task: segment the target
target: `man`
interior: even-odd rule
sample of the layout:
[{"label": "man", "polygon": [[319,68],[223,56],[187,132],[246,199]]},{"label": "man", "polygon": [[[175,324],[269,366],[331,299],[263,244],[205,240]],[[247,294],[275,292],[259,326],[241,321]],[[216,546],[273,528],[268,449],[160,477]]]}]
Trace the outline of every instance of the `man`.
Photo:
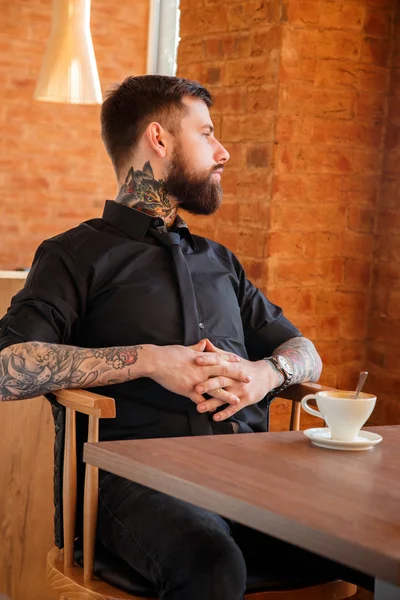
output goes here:
[{"label": "man", "polygon": [[[102,218],[92,220],[40,244],[24,289],[13,298],[11,307],[1,323],[0,352],[0,398],[5,401],[29,398],[61,388],[97,388],[116,399],[117,418],[101,422],[100,439],[120,439],[171,436],[244,433],[268,430],[268,413],[265,398],[294,383],[319,380],[322,363],[313,345],[284,316],[281,309],[268,301],[247,279],[237,257],[218,243],[191,234],[178,214],[179,207],[195,214],[211,215],[219,208],[222,196],[221,179],[229,154],[216,138],[209,113],[210,93],[198,83],[169,76],[130,77],[110,93],[103,105],[101,117],[103,141],[116,171],[119,191],[114,201],[107,201]],[[292,552],[287,546],[201,509],[107,473],[100,474],[99,541],[155,584],[162,600],[242,599],[246,583],[246,563],[270,562],[278,569],[282,552]]]}]

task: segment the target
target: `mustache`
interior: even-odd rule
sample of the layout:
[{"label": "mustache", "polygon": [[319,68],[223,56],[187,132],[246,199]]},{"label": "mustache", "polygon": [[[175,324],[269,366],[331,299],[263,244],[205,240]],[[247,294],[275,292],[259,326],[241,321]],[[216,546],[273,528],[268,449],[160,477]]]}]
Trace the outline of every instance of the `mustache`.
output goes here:
[{"label": "mustache", "polygon": [[212,168],[210,174],[211,176],[214,172],[218,172],[222,174],[224,170],[224,166],[221,164],[219,165],[217,165]]}]

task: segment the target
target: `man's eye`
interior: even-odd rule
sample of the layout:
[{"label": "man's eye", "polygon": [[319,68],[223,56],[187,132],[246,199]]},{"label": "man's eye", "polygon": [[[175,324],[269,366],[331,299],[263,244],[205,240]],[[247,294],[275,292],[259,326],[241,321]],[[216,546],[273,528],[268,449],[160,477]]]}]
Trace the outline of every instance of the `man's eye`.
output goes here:
[{"label": "man's eye", "polygon": [[207,138],[211,136],[211,134],[209,133],[204,133],[203,135]]}]

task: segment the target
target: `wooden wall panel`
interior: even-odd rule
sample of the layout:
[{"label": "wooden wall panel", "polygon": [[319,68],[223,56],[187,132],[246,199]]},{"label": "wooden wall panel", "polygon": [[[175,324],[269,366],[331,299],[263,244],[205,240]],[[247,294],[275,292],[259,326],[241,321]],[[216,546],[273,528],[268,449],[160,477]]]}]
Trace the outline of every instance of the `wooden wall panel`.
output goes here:
[{"label": "wooden wall panel", "polygon": [[[0,403],[0,593],[5,593],[11,600],[55,600],[54,592],[48,587],[46,571],[46,556],[53,543],[53,450],[54,428],[50,405],[44,397],[17,402]],[[10,298],[23,286],[24,280],[22,274],[17,278],[10,279],[0,272],[0,316],[4,314],[9,304]]]}]

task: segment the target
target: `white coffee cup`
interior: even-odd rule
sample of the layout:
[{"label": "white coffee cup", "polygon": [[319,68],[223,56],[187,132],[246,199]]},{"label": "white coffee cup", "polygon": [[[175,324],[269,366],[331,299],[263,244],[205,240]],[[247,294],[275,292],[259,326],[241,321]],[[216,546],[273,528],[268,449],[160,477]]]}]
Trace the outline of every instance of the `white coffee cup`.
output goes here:
[{"label": "white coffee cup", "polygon": [[[329,427],[331,435],[331,439],[339,441],[354,441],[357,437],[362,427],[370,416],[375,406],[376,400],[376,396],[366,393],[361,393],[357,399],[355,397],[355,392],[347,391],[321,391],[314,394],[306,395],[301,401],[301,405],[304,410],[310,414],[323,419]],[[319,411],[309,406],[307,402],[312,399],[316,401]]]}]

